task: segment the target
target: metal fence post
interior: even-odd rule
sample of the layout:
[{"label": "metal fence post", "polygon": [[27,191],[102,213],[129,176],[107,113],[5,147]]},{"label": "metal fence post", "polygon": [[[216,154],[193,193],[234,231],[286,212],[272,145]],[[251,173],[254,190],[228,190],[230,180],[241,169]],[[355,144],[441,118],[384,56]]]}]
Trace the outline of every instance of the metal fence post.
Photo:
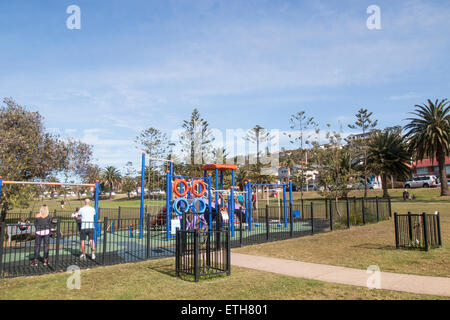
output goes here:
[{"label": "metal fence post", "polygon": [[328,219],[328,201],[329,200],[325,199],[325,207],[326,219]]},{"label": "metal fence post", "polygon": [[104,232],[103,245],[103,251],[102,260],[102,264],[105,265],[106,254],[107,250],[107,231],[108,221],[108,217],[104,217],[104,226],[103,224],[104,229],[103,234]]},{"label": "metal fence post", "polygon": [[[231,272],[231,250],[230,239],[230,235],[228,231],[226,233],[226,241],[227,259],[226,263],[227,275],[229,276]],[[220,230],[219,233],[220,235]]]},{"label": "metal fence post", "polygon": [[176,228],[176,276],[179,277],[180,271],[180,256],[181,252],[180,247],[180,229],[178,228]]},{"label": "metal fence post", "polygon": [[313,236],[314,232],[314,209],[313,202],[311,202],[311,233]]},{"label": "metal fence post", "polygon": [[270,227],[269,222],[269,206],[266,204],[265,216],[266,220],[266,240],[269,240]]},{"label": "metal fence post", "polygon": [[31,222],[33,212],[31,210],[29,213],[29,219]]},{"label": "metal fence post", "polygon": [[211,231],[210,233],[207,229],[206,233],[207,235],[206,252],[206,265],[209,269],[211,265]]},{"label": "metal fence post", "polygon": [[350,216],[349,201],[347,197],[346,199],[346,207],[347,223],[347,228],[350,228]]},{"label": "metal fence post", "polygon": [[330,221],[330,230],[333,231],[333,202],[330,198],[329,205],[329,212],[330,214],[329,213]]},{"label": "metal fence post", "polygon": [[409,233],[409,237],[410,243],[413,239],[411,238],[413,238],[412,223],[412,221],[411,212],[408,212],[408,221]]},{"label": "metal fence post", "polygon": [[394,216],[395,232],[395,239],[396,247],[398,250],[399,246],[399,236],[398,219],[398,215],[395,211]]},{"label": "metal fence post", "polygon": [[200,271],[199,268],[199,255],[198,236],[198,231],[196,228],[194,231],[194,272],[195,282],[198,282],[199,280]]},{"label": "metal fence post", "polygon": [[364,225],[366,224],[365,213],[365,203],[364,198],[361,198],[362,210],[362,220]]},{"label": "metal fence post", "polygon": [[118,215],[117,226],[117,230],[120,230],[121,218],[121,208],[119,205],[118,210]]},{"label": "metal fence post", "polygon": [[[303,214],[304,210],[304,201],[305,200],[301,199],[301,214]],[[292,211],[292,202],[290,202],[291,209]]]},{"label": "metal fence post", "polygon": [[[150,214],[147,213],[146,216],[146,228],[147,232],[146,237],[146,259],[150,259],[151,245],[150,228],[151,230],[150,221]],[[178,239],[177,240],[178,242]]]},{"label": "metal fence post", "polygon": [[[292,209],[293,211],[292,203],[290,203],[289,206],[289,211],[290,227],[290,237],[293,237],[293,224],[294,226],[293,217],[293,213]],[[302,209],[303,207],[303,199],[302,201]],[[303,208],[301,214],[303,214]]]},{"label": "metal fence post", "polygon": [[442,239],[441,235],[440,218],[440,213],[438,212],[436,216],[437,227],[438,237],[438,243],[439,247],[442,247]]},{"label": "metal fence post", "polygon": [[377,222],[381,221],[380,220],[379,213],[379,199],[377,195],[376,197],[376,208]]},{"label": "metal fence post", "polygon": [[392,211],[391,202],[391,198],[389,195],[388,199],[388,203],[389,209],[388,207],[389,211],[389,216],[391,219],[392,215]]},{"label": "metal fence post", "polygon": [[[59,269],[59,256],[60,238],[60,221],[58,218],[57,225],[57,230],[56,245],[55,262],[55,271],[58,271]],[[56,213],[56,210],[55,211]]]},{"label": "metal fence post", "polygon": [[424,236],[424,246],[426,251],[430,250],[429,249],[428,233],[427,222],[427,216],[425,212],[423,212],[422,215],[423,232]]},{"label": "metal fence post", "polygon": [[56,217],[57,215],[57,210],[55,209],[54,208],[53,217]]},{"label": "metal fence post", "polygon": [[6,223],[4,222],[2,222],[0,226],[1,230],[0,228],[0,278],[4,277],[3,276],[3,261],[2,256],[3,258],[3,245],[5,233]]},{"label": "metal fence post", "polygon": [[240,226],[239,235],[239,246],[242,247],[243,231],[243,221],[240,221],[240,225],[238,226]]}]

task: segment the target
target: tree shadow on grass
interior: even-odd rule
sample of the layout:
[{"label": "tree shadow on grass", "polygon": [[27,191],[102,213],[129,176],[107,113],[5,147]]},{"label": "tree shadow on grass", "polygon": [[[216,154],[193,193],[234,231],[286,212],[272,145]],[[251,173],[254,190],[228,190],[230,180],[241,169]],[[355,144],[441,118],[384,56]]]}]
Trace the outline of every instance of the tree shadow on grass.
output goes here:
[{"label": "tree shadow on grass", "polygon": [[366,243],[362,244],[356,245],[350,247],[357,248],[367,249],[384,250],[396,250],[398,249],[394,246],[390,245],[385,245],[373,243]]}]

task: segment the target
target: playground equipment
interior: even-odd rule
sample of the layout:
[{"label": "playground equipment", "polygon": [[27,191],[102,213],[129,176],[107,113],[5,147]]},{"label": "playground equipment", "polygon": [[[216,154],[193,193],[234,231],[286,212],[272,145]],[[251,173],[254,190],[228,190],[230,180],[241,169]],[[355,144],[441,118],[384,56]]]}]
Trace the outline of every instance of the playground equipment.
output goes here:
[{"label": "playground equipment", "polygon": [[[259,190],[267,192],[266,204],[270,205],[270,188],[276,193],[278,216],[271,221],[278,227],[283,226],[288,229],[288,215],[287,192],[289,192],[289,204],[293,205],[292,188],[292,180],[287,184],[255,184],[250,181],[244,183],[244,190],[240,191],[235,187],[235,172],[238,166],[227,164],[207,164],[202,167],[203,177],[183,176],[175,174],[173,170],[173,159],[159,159],[149,157],[149,170],[153,171],[152,176],[149,171],[148,191],[150,195],[152,187],[157,186],[164,190],[164,200],[150,202],[150,206],[156,207],[152,213],[157,215],[152,219],[151,226],[165,226],[166,240],[169,241],[175,232],[172,223],[182,229],[188,227],[197,226],[204,228],[206,224],[211,232],[213,228],[213,220],[215,220],[217,230],[226,223],[234,238],[236,225],[251,231],[253,223],[252,214],[252,204],[255,204],[255,212],[258,216]],[[146,153],[142,153],[140,224],[140,233],[142,238],[142,226],[144,214],[145,174]],[[228,189],[224,189],[224,173],[231,171],[231,182]],[[253,194],[256,200],[252,202]],[[163,201],[165,206],[160,207]],[[241,202],[236,198],[240,196]]]},{"label": "playground equipment", "polygon": [[[233,237],[234,233],[236,201],[235,197],[240,194],[244,195],[245,200],[243,204],[244,209],[239,204],[239,209],[246,215],[245,219],[240,213],[240,220],[248,220],[248,191],[235,191],[235,172],[238,166],[222,164],[207,164],[202,167],[203,177],[186,176],[176,175],[173,169],[173,159],[159,159],[149,157],[150,162],[153,161],[153,166],[149,165],[149,170],[154,170],[152,175],[149,171],[148,191],[150,195],[152,186],[164,186],[164,206],[160,207],[161,201],[154,201],[151,206],[158,202],[159,206],[155,211],[156,218],[152,219],[151,226],[165,225],[166,238],[168,242],[174,233],[172,223],[180,224],[181,229],[198,227],[203,228],[208,227],[211,232],[213,225],[215,219],[217,228],[227,222]],[[142,228],[145,206],[144,200],[145,188],[145,174],[146,154],[142,152],[141,191],[140,216],[140,235],[142,239]],[[231,184],[229,189],[224,189],[224,175],[226,171],[231,171]],[[166,169],[165,174],[165,182],[156,181],[162,177],[162,168]],[[225,221],[219,221],[223,214],[231,218]],[[214,182],[212,175],[209,171],[214,171]]]},{"label": "playground equipment", "polygon": [[[287,205],[287,200],[286,193],[289,192],[289,203],[292,208],[293,203],[292,188],[292,181],[289,181],[288,185],[284,184],[253,184],[250,180],[246,184],[246,189],[248,196],[246,200],[249,211],[249,215],[250,219],[249,224],[249,230],[251,231],[252,225],[251,221],[253,214],[253,208],[258,214],[259,204],[259,190],[261,189],[262,194],[266,189],[266,205],[269,206],[270,204],[270,187],[276,193],[275,197],[277,198],[278,212],[278,221],[273,221],[279,226],[280,226],[282,219],[284,223],[284,228],[288,228]],[[281,204],[280,192],[284,193],[283,194],[283,206]],[[282,206],[283,208],[283,219],[282,218]]]},{"label": "playground equipment", "polygon": [[0,201],[2,194],[2,187],[8,185],[19,185],[23,186],[28,185],[43,186],[47,186],[64,187],[68,186],[85,187],[94,188],[94,196],[95,202],[94,206],[96,214],[94,220],[94,237],[95,243],[97,243],[97,239],[99,235],[97,228],[99,222],[98,218],[99,206],[99,182],[98,180],[93,184],[64,183],[56,182],[52,182],[30,181],[8,181],[4,180],[0,176]]}]

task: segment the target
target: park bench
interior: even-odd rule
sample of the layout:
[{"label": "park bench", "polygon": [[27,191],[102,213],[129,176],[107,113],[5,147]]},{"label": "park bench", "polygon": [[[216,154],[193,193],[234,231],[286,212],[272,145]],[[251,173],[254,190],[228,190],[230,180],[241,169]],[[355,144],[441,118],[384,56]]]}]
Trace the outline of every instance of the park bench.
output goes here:
[{"label": "park bench", "polygon": [[17,224],[13,224],[9,225],[8,223],[7,227],[8,241],[9,244],[11,241],[12,236],[14,236],[26,234],[34,234],[36,231],[34,224],[27,224],[23,226],[21,226]]}]

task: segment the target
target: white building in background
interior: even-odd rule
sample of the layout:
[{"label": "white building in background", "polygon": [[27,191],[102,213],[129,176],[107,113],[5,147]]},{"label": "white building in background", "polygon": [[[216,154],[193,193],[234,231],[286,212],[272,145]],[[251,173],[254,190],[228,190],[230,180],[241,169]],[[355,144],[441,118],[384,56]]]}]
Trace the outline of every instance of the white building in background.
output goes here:
[{"label": "white building in background", "polygon": [[[279,183],[286,183],[290,180],[293,180],[294,177],[299,175],[302,168],[302,166],[301,165],[297,165],[290,168],[290,169],[284,166],[280,166],[278,170],[278,179]],[[317,169],[313,169],[309,168],[310,169],[305,169],[304,174],[306,178],[307,185],[312,184],[315,182],[317,177],[319,173]]]}]

